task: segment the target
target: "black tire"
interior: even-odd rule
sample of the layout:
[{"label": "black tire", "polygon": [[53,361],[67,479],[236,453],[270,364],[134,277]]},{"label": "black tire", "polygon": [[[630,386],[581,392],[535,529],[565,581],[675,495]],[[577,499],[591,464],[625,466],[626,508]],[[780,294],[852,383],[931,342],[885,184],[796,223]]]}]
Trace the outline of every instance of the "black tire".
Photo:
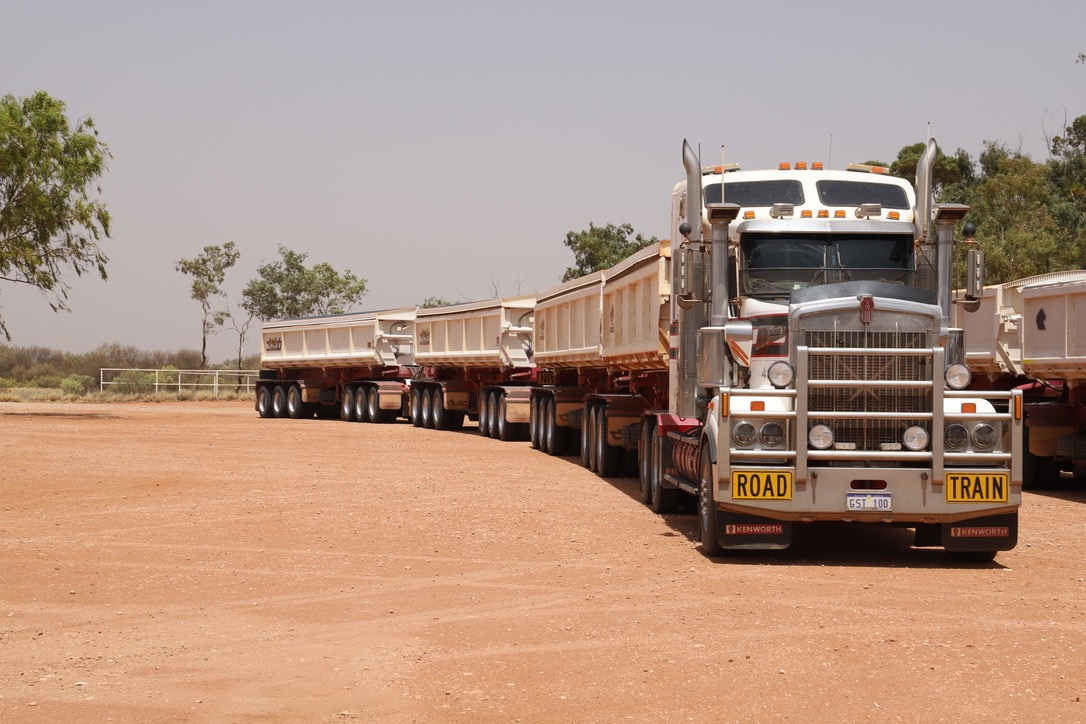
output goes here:
[{"label": "black tire", "polygon": [[704,445],[700,455],[698,489],[698,514],[701,549],[706,556],[715,557],[720,556],[723,551],[718,538],[720,520],[719,513],[713,492],[714,486],[711,461],[708,447]]},{"label": "black tire", "polygon": [[499,400],[499,393],[492,393],[488,396],[487,431],[487,436],[494,439],[498,438]]},{"label": "black tire", "polygon": [[340,418],[345,421],[351,422],[356,421],[354,403],[354,387],[348,386],[344,388],[340,406]]},{"label": "black tire", "polygon": [[599,476],[607,478],[616,477],[620,475],[623,470],[623,451],[621,447],[611,446],[608,442],[608,424],[607,409],[605,405],[598,405],[595,431],[597,448],[596,455],[596,464]]},{"label": "black tire", "polygon": [[530,403],[529,430],[529,438],[532,449],[541,449],[541,444],[542,436],[540,433],[541,428],[540,421],[540,405],[543,399],[538,396],[532,396]]},{"label": "black tire", "polygon": [[421,396],[421,404],[422,426],[427,429],[434,429],[435,425],[434,422],[433,405],[434,401],[433,390],[427,389],[422,392]]},{"label": "black tire", "polygon": [[305,419],[307,411],[312,418],[312,409],[307,406],[303,401],[300,387],[296,385],[291,385],[287,391],[287,415],[292,419]]},{"label": "black tire", "polygon": [[489,424],[489,394],[485,391],[479,392],[478,421],[478,430],[480,435],[488,436]]},{"label": "black tire", "polygon": [[412,425],[416,427],[422,427],[423,423],[422,410],[422,397],[424,388],[417,386],[411,386],[409,396],[409,419]]},{"label": "black tire", "polygon": [[590,452],[592,447],[591,440],[591,418],[592,404],[586,403],[583,408],[582,412],[580,434],[580,455],[582,465],[586,468],[591,469],[591,457]]},{"label": "black tire", "polygon": [[652,471],[650,480],[651,494],[650,505],[652,510],[659,514],[673,513],[678,508],[679,496],[682,492],[677,489],[665,487],[663,480],[663,447],[664,441],[658,433],[658,429],[654,427],[651,442],[652,461],[651,465]]},{"label": "black tire", "polygon": [[651,484],[651,465],[652,461],[650,445],[652,432],[655,428],[655,421],[647,416],[642,422],[638,453],[639,493],[638,497],[640,501],[646,504],[650,503],[652,497]]},{"label": "black tire", "polygon": [[371,386],[367,391],[367,415],[370,422],[375,423],[382,423],[386,421],[380,406],[380,398],[378,390],[375,386]]},{"label": "black tire", "polygon": [[519,436],[519,425],[508,422],[507,418],[508,410],[507,396],[503,393],[499,393],[497,405],[496,432],[497,438],[504,442],[514,441]]},{"label": "black tire", "polygon": [[442,388],[435,388],[432,393],[432,402],[431,415],[434,429],[439,430],[447,430],[449,427],[449,412],[445,407],[444,394]]},{"label": "black tire", "polygon": [[550,454],[554,456],[563,456],[569,454],[569,446],[568,442],[570,431],[569,427],[563,427],[558,424],[557,401],[552,397],[548,402],[546,418],[546,426],[544,433],[548,441],[547,448]]},{"label": "black tire", "polygon": [[600,413],[600,409],[597,404],[593,404],[589,409],[589,415],[588,442],[589,448],[588,457],[590,470],[598,473],[600,460],[598,439],[599,435]]},{"label": "black tire", "polygon": [[279,418],[285,417],[287,413],[286,398],[287,393],[285,389],[281,384],[274,387],[272,395],[272,409],[274,417]]},{"label": "black tire", "polygon": [[269,418],[273,416],[271,394],[267,387],[260,387],[257,391],[257,397],[256,406],[257,412],[260,418]]},{"label": "black tire", "polygon": [[451,410],[446,412],[447,418],[447,429],[454,431],[463,429],[466,413],[462,410]]},{"label": "black tire", "polygon": [[360,386],[355,391],[353,396],[354,418],[355,422],[369,422],[368,403],[368,397],[366,388]]}]

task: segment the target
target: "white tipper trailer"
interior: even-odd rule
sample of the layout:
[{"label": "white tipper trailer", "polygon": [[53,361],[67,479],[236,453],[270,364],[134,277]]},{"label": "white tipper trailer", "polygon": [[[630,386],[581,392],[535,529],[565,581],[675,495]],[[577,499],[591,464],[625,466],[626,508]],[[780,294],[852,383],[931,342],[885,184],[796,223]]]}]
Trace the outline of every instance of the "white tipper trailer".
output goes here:
[{"label": "white tipper trailer", "polygon": [[1024,394],[1025,426],[1023,465],[1023,486],[1028,489],[1043,489],[1051,486],[1063,472],[1072,472],[1078,478],[1086,477],[1086,408],[1082,394],[1086,380],[1086,269],[1044,274],[985,287],[976,313],[958,315],[966,336],[966,359],[973,372],[976,387],[999,389],[1019,388]]}]

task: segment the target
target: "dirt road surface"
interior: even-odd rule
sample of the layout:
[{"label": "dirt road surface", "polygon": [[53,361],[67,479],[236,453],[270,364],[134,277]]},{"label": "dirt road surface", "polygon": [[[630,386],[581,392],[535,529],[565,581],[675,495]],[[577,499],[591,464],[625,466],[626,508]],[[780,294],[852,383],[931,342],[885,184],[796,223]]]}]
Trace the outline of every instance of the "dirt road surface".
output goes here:
[{"label": "dirt road surface", "polygon": [[504,443],[474,434],[324,420],[260,420],[246,403],[0,404],[0,721],[241,722],[984,721],[1086,721],[1086,493],[1080,483],[1047,494],[1025,494],[1019,546],[988,564],[955,564],[940,550],[911,548],[907,532],[838,525],[805,531],[790,551],[710,561],[698,552],[692,514],[659,517],[634,499],[636,480],[597,478],[570,459],[550,458],[521,443]]}]

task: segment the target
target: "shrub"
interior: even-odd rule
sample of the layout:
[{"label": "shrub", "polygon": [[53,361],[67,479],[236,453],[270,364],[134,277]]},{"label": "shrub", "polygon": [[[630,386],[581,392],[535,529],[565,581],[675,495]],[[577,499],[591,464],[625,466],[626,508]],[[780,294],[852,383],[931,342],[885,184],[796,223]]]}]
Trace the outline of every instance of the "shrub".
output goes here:
[{"label": "shrub", "polygon": [[62,377],[54,374],[48,374],[46,375],[39,375],[34,377],[27,386],[42,389],[55,389],[61,387]]},{"label": "shrub", "polygon": [[155,392],[155,374],[151,372],[142,372],[138,370],[125,370],[117,375],[112,381],[111,390],[119,394],[143,394]]},{"label": "shrub", "polygon": [[61,381],[59,386],[65,394],[73,396],[84,396],[93,389],[97,387],[95,378],[87,375],[72,374]]}]

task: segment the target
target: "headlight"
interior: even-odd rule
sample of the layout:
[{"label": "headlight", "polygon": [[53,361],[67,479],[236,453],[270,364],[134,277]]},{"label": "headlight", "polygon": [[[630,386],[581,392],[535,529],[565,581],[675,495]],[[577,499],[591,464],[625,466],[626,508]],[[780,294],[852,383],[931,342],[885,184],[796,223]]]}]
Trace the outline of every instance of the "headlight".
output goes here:
[{"label": "headlight", "polygon": [[964,426],[956,423],[950,425],[945,429],[944,438],[946,446],[956,450],[964,448],[968,442],[969,436]]},{"label": "headlight", "polygon": [[767,376],[770,383],[776,388],[780,389],[785,388],[791,385],[794,379],[794,370],[788,362],[782,360],[778,360],[768,367]]},{"label": "headlight", "polygon": [[997,436],[996,432],[992,425],[985,423],[981,423],[972,429],[972,439],[975,446],[979,449],[991,449],[996,444]]},{"label": "headlight", "polygon": [[921,451],[927,447],[929,440],[929,434],[923,427],[917,426],[912,426],[907,429],[903,435],[902,442],[907,449],[913,451]]},{"label": "headlight", "polygon": [[810,446],[816,449],[825,450],[831,447],[834,441],[834,437],[832,429],[828,426],[824,424],[818,424],[811,427],[808,437]]},{"label": "headlight", "polygon": [[770,447],[776,447],[782,443],[784,435],[783,427],[778,422],[768,422],[762,426],[760,434],[763,445]]},{"label": "headlight", "polygon": [[756,428],[750,422],[739,422],[733,429],[732,437],[738,447],[748,447],[752,446],[757,436]]},{"label": "headlight", "polygon": [[971,374],[967,366],[962,364],[952,364],[947,367],[945,371],[945,379],[948,386],[952,389],[958,390],[963,389],[968,386],[971,381]]}]

